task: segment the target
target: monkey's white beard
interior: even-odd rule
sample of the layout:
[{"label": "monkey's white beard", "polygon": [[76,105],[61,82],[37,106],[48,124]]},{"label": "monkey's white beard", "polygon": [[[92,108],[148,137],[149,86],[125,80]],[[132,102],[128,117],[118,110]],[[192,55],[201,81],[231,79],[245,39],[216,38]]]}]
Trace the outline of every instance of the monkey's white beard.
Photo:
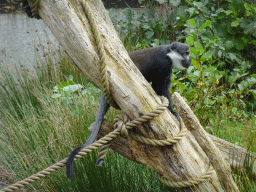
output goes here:
[{"label": "monkey's white beard", "polygon": [[182,70],[186,69],[187,68],[183,67],[181,61],[185,59],[178,53],[174,51],[171,52],[170,52],[166,55],[172,60],[172,64],[179,69]]}]

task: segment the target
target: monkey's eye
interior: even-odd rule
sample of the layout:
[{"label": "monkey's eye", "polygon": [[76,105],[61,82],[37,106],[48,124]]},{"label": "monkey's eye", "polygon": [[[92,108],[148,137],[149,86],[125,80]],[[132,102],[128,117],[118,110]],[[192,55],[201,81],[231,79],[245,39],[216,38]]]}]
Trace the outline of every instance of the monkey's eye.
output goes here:
[{"label": "monkey's eye", "polygon": [[183,56],[187,55],[187,53],[184,53]]}]

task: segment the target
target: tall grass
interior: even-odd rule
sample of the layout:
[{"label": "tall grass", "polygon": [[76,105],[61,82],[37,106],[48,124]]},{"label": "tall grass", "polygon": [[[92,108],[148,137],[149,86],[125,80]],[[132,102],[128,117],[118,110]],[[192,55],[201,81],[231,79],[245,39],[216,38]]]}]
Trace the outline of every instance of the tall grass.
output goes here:
[{"label": "tall grass", "polygon": [[[88,92],[88,94],[82,95],[79,91],[69,96],[69,101],[57,99],[53,98],[53,87],[65,83],[71,74],[74,78],[74,82],[84,85],[88,90],[92,85],[86,79],[82,73],[77,69],[68,56],[59,52],[61,60],[59,62],[55,59],[47,58],[38,62],[37,74],[33,75],[30,71],[24,68],[16,75],[15,80],[8,70],[1,70],[0,93],[0,111],[2,126],[0,129],[0,175],[8,175],[10,181],[21,180],[67,157],[71,150],[84,143],[89,134],[87,129],[90,124],[94,122],[98,107],[101,93],[97,91]],[[157,179],[156,175],[152,170],[128,160],[113,151],[108,152],[103,168],[97,168],[95,164],[98,152],[94,151],[76,162],[75,167],[76,177],[72,180],[68,180],[65,175],[65,167],[27,187],[29,190],[36,191],[94,191],[175,191],[175,190],[163,184]],[[250,118],[238,122],[227,118],[223,112],[219,111],[211,115],[210,122],[207,131],[228,141],[244,147],[252,151],[256,152],[256,117],[252,113]],[[245,163],[245,172],[235,172],[234,177],[241,191],[256,191],[256,186],[255,179],[251,173],[252,169],[251,164]],[[112,109],[107,113],[107,118],[112,119],[118,112]]]},{"label": "tall grass", "polygon": [[[21,180],[67,157],[70,152],[76,147],[84,143],[88,134],[88,128],[90,124],[94,122],[99,104],[99,100],[101,93],[93,92],[83,95],[76,93],[78,97],[70,97],[73,102],[67,102],[52,98],[54,86],[66,81],[69,75],[73,75],[75,82],[84,85],[86,88],[92,86],[84,77],[82,73],[75,67],[70,59],[65,55],[60,55],[60,62],[54,62],[50,59],[45,59],[43,64],[38,63],[37,74],[33,76],[31,72],[24,68],[18,73],[14,79],[8,70],[2,70],[0,85],[1,89],[0,98],[1,102],[0,109],[1,118],[3,125],[0,129],[0,167],[6,168],[16,180]],[[104,165],[101,169],[96,167],[95,164],[98,154],[94,151],[75,163],[75,169],[76,177],[72,180],[68,180],[65,175],[65,167],[52,174],[32,184],[28,188],[33,191],[107,191],[167,191],[171,189],[159,182],[153,171],[143,166],[130,161],[116,153],[110,151],[107,156]],[[106,117],[112,120],[117,111],[110,110]]]}]

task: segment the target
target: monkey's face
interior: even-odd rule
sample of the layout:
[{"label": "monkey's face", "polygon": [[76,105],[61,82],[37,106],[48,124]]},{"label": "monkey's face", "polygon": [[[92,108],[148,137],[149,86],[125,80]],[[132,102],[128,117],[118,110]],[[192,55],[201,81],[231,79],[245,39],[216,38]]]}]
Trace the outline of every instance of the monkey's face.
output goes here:
[{"label": "monkey's face", "polygon": [[173,65],[177,67],[178,69],[183,70],[188,68],[191,64],[191,60],[189,56],[189,46],[187,44],[176,42],[172,42],[174,43],[170,44],[169,49],[167,55],[171,60]]}]

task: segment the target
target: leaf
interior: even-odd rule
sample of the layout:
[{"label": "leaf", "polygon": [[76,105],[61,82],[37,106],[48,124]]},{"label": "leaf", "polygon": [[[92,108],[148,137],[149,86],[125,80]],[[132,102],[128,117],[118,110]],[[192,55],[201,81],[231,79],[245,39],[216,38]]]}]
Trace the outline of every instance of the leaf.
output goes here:
[{"label": "leaf", "polygon": [[222,51],[219,50],[218,52],[218,56],[220,59],[222,55]]},{"label": "leaf", "polygon": [[234,61],[236,58],[235,54],[232,53],[228,53],[229,56],[232,61]]},{"label": "leaf", "polygon": [[152,47],[156,47],[159,46],[159,39],[154,39],[154,41],[155,42],[151,43]]},{"label": "leaf", "polygon": [[199,41],[195,41],[197,42],[194,42],[194,46],[195,46],[197,52],[195,53],[198,55],[200,55],[204,53],[205,51],[200,42]]},{"label": "leaf", "polygon": [[149,39],[153,37],[154,33],[153,31],[147,31],[145,34],[147,39]]},{"label": "leaf", "polygon": [[256,99],[256,90],[250,89],[252,90],[248,90],[253,94],[254,99]]},{"label": "leaf", "polygon": [[181,1],[182,0],[169,0],[169,4],[175,6],[176,7],[180,5]]},{"label": "leaf", "polygon": [[231,14],[232,13],[234,12],[230,10],[226,10],[228,11],[223,11],[225,12],[227,16]]},{"label": "leaf", "polygon": [[250,11],[249,10],[253,11],[254,9],[252,5],[248,3],[245,3],[244,6],[246,9],[246,10]]},{"label": "leaf", "polygon": [[235,107],[233,107],[232,110],[233,113],[236,113],[237,112],[237,108]]},{"label": "leaf", "polygon": [[200,2],[193,2],[193,4],[199,8],[205,7],[204,6],[204,4]]},{"label": "leaf", "polygon": [[151,29],[150,25],[147,23],[145,23],[142,25],[143,29]]},{"label": "leaf", "polygon": [[248,40],[248,37],[247,36],[243,36],[241,39],[243,40],[244,44],[247,44]]},{"label": "leaf", "polygon": [[186,85],[184,83],[178,82],[177,85],[179,88],[184,89],[186,88]]},{"label": "leaf", "polygon": [[229,49],[233,47],[234,45],[232,41],[226,41],[226,48]]},{"label": "leaf", "polygon": [[197,69],[193,74],[198,77],[199,77],[200,73]]},{"label": "leaf", "polygon": [[254,77],[252,78],[256,79],[256,74],[252,74],[251,77]]},{"label": "leaf", "polygon": [[217,100],[212,100],[208,98],[210,97],[206,97],[204,101],[204,104],[208,105],[208,107],[212,106],[216,101]]},{"label": "leaf", "polygon": [[246,79],[249,83],[251,85],[256,84],[256,78],[250,77]]},{"label": "leaf", "polygon": [[132,10],[129,8],[125,8],[124,10],[123,8],[123,13],[125,16],[128,22],[131,22],[132,20]]},{"label": "leaf", "polygon": [[212,52],[210,51],[208,51],[202,55],[202,57],[207,59],[208,60],[212,60]]},{"label": "leaf", "polygon": [[53,91],[57,93],[59,90],[58,91],[58,86],[54,86],[53,89]]},{"label": "leaf", "polygon": [[60,98],[62,95],[58,93],[59,94],[56,94],[52,95],[52,98]]},{"label": "leaf", "polygon": [[190,52],[196,55],[197,53],[196,49],[193,47],[191,47],[190,50]]},{"label": "leaf", "polygon": [[190,36],[186,38],[186,41],[190,47],[192,46],[194,41],[192,37]]},{"label": "leaf", "polygon": [[100,93],[101,91],[99,88],[95,87],[89,87],[88,90],[89,92],[94,93]]},{"label": "leaf", "polygon": [[63,87],[63,91],[70,93],[72,93],[82,88],[83,88],[83,86],[79,84],[75,84],[73,85],[69,85],[65,87]]},{"label": "leaf", "polygon": [[69,81],[73,81],[74,77],[71,75],[69,75],[68,80]]},{"label": "leaf", "polygon": [[193,28],[191,29],[195,28],[196,24],[194,20],[193,19],[189,19],[188,21],[187,19],[186,26],[189,28]]},{"label": "leaf", "polygon": [[243,91],[247,86],[248,88],[248,82],[246,81],[242,81],[242,82],[238,84],[238,87],[240,91]]},{"label": "leaf", "polygon": [[204,69],[204,72],[211,73],[213,73],[218,69],[214,66],[208,66],[208,67]]},{"label": "leaf", "polygon": [[212,22],[210,20],[206,20],[206,22],[200,26],[199,31],[200,32],[205,28],[208,26],[212,25]]},{"label": "leaf", "polygon": [[240,18],[236,18],[236,20],[231,23],[232,28],[233,27],[237,27],[238,26],[241,19]]},{"label": "leaf", "polygon": [[166,3],[166,0],[155,0],[160,4]]}]

